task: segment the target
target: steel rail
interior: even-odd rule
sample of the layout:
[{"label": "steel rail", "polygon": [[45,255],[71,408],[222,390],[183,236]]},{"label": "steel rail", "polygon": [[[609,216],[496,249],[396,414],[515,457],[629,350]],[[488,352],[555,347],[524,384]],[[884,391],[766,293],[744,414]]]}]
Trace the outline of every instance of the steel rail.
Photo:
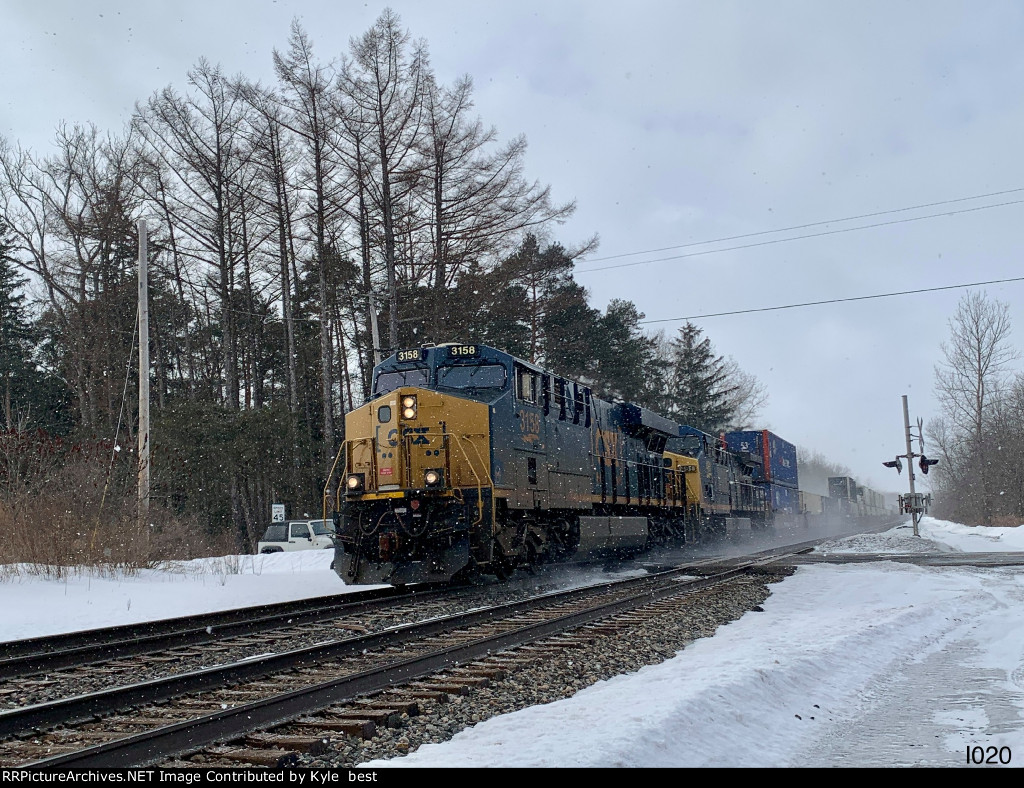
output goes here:
[{"label": "steel rail", "polygon": [[[26,764],[26,768],[84,768],[145,766],[179,754],[235,738],[330,706],[336,703],[381,690],[513,647],[522,645],[672,596],[707,588],[743,574],[750,567],[738,566],[715,575],[681,582],[664,582],[681,571],[673,570],[637,580],[648,581],[637,585],[650,585],[653,579],[658,587],[637,589],[631,596],[455,646],[445,648],[358,673],[193,719],[154,729],[66,754]],[[600,586],[584,589],[592,594]],[[759,559],[750,565],[764,563]]]},{"label": "steel rail", "polygon": [[0,712],[0,740],[26,732],[89,719],[139,704],[168,700],[175,697],[265,676],[277,672],[318,664],[326,660],[390,645],[395,641],[430,636],[454,627],[480,623],[516,612],[523,612],[561,601],[569,601],[602,590],[657,583],[663,578],[705,572],[718,573],[733,566],[762,566],[777,560],[781,554],[791,555],[809,550],[830,536],[786,546],[771,548],[749,556],[726,559],[709,558],[644,576],[563,591],[551,592],[533,598],[390,628],[379,632],[332,640],[311,646],[267,655],[123,686]]},{"label": "steel rail", "polygon": [[632,585],[647,586],[658,582],[663,578],[686,573],[687,567],[621,581],[550,593],[527,599],[394,627],[378,632],[327,641],[315,645],[123,686],[0,712],[0,739],[37,729],[44,729],[89,719],[140,704],[166,700],[183,695],[263,677],[274,673],[320,664],[325,661],[438,634],[458,627],[478,624],[615,588],[625,589]]},{"label": "steel rail", "polygon": [[[96,630],[90,630],[12,643],[13,649],[0,642],[0,681],[63,669],[213,642],[221,639],[254,634],[281,627],[298,626],[375,610],[389,603],[412,598],[442,598],[453,593],[450,587],[444,591],[419,588],[414,590],[389,588],[247,608]],[[9,651],[21,652],[10,657]]]}]

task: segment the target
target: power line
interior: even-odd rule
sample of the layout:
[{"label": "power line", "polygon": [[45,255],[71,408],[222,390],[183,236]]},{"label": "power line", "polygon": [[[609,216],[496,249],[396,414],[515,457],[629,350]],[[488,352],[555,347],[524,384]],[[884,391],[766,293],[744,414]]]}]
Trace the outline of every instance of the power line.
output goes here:
[{"label": "power line", "polygon": [[789,309],[828,304],[886,298],[899,296],[998,284],[1024,281],[1024,277],[1004,279],[919,289],[862,296],[832,299],[766,307],[672,318],[638,321],[642,324],[676,322],[700,319]]},{"label": "power line", "polygon": [[782,232],[786,232],[842,222],[853,221],[878,216],[915,210],[1004,195],[1024,191],[1024,187],[1020,187],[1001,191],[911,206],[804,224],[725,237],[703,241],[697,241],[671,246],[580,260],[578,264],[603,261],[646,254],[651,254],[678,249],[737,240]]},{"label": "power line", "polygon": [[668,261],[770,245],[805,239],[851,232],[954,215],[1020,204],[1024,203],[1023,199],[988,205],[914,217],[833,230],[753,243],[700,251],[649,260],[624,263],[586,270],[574,271],[575,275],[589,274],[602,271]]}]

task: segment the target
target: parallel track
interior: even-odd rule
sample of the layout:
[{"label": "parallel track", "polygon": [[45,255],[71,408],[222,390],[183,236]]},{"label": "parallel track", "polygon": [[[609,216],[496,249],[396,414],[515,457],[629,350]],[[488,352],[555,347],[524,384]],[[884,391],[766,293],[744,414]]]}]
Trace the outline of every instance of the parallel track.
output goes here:
[{"label": "parallel track", "polygon": [[[631,610],[734,578],[775,558],[752,560],[703,578],[684,580],[685,569],[595,587],[557,593],[363,637],[352,638],[244,664],[237,664],[112,691],[0,715],[4,736],[14,730],[63,724],[86,718],[94,723],[85,740],[102,736],[96,717],[133,707],[136,719],[156,721],[164,714],[175,721],[133,733],[113,732],[116,739],[23,765],[49,768],[147,765],[186,751],[205,747],[400,684]],[[262,693],[264,697],[229,707],[215,691],[208,700],[181,696],[232,685],[230,698]],[[20,748],[17,741],[0,749],[0,756],[6,764]],[[65,747],[76,735],[56,737]],[[141,706],[159,700],[169,701],[158,706]],[[128,719],[120,717],[115,724],[123,728]],[[46,744],[46,733],[32,737]]]},{"label": "parallel track", "polygon": [[[813,548],[828,537],[764,551],[752,559],[707,560],[645,577],[557,593],[368,634],[331,641],[304,648],[0,713],[0,753],[2,765],[67,766],[125,766],[158,763],[179,753],[229,740],[317,710],[479,659],[498,651],[529,643],[671,596],[718,583]],[[243,626],[244,611],[228,611],[221,627]],[[178,630],[191,636],[210,633],[193,620]],[[708,574],[699,580],[680,580],[686,574]],[[388,589],[375,600],[400,596]],[[312,607],[302,615],[325,616]],[[153,634],[154,642],[173,635]],[[105,731],[103,718],[114,723]],[[274,616],[261,616],[267,624]]]}]

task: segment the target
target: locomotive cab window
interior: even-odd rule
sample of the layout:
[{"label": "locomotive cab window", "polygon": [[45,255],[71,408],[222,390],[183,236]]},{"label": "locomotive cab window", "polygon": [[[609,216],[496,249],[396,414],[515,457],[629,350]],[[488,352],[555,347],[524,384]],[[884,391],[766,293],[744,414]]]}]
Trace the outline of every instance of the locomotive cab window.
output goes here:
[{"label": "locomotive cab window", "polygon": [[538,375],[524,367],[516,367],[517,379],[517,395],[520,400],[527,403],[536,404],[538,400]]},{"label": "locomotive cab window", "polygon": [[428,369],[418,368],[406,370],[387,372],[381,372],[378,376],[374,389],[374,394],[378,396],[388,393],[404,386],[426,386],[429,378]]},{"label": "locomotive cab window", "polygon": [[437,374],[437,386],[442,387],[460,389],[499,389],[504,388],[506,380],[506,372],[505,367],[499,364],[473,364],[443,367],[439,367]]}]

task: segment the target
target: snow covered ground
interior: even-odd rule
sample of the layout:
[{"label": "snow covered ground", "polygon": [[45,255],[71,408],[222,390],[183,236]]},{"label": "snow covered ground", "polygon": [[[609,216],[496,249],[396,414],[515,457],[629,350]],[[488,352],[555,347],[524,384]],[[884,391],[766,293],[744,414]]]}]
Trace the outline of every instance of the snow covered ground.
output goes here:
[{"label": "snow covered ground", "polygon": [[22,573],[0,581],[0,641],[13,640],[125,624],[343,593],[357,589],[346,586],[330,567],[333,550],[312,550],[264,555],[228,556],[170,563],[159,569],[140,570],[137,574],[107,576],[89,572],[73,572],[59,581]]},{"label": "snow covered ground", "polygon": [[[748,614],[662,664],[594,685],[571,698],[485,721],[444,744],[425,746],[404,758],[366,766],[446,766],[589,767],[967,765],[967,747],[979,746],[1016,766],[1024,762],[1024,571],[1018,568],[922,568],[882,561],[864,564],[805,566],[774,587],[762,611]],[[23,574],[0,582],[0,641],[350,591],[330,569],[329,550],[185,562],[123,578],[79,574],[58,581]],[[1024,527],[981,529],[924,518],[919,539],[905,526],[884,533],[838,539],[824,548],[827,552],[1024,551]]]},{"label": "snow covered ground", "polygon": [[[891,562],[801,567],[793,577],[775,585],[761,612],[752,612],[659,665],[593,685],[568,699],[488,720],[442,744],[425,746],[401,759],[363,764],[368,767],[634,767],[967,766],[967,751],[1020,765],[1024,762],[1024,576],[1020,569],[919,568]],[[829,552],[1024,551],[1024,527],[980,529],[924,518],[918,539],[905,526],[882,534],[846,538],[828,545]]]}]

